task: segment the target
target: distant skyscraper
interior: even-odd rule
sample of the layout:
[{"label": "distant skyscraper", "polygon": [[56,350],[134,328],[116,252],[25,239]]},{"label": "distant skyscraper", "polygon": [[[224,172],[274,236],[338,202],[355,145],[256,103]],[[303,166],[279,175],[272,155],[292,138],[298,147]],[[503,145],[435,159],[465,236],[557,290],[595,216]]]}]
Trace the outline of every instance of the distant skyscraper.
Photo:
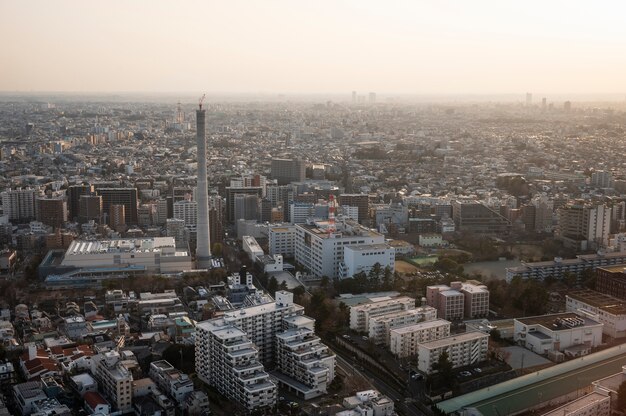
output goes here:
[{"label": "distant skyscraper", "polygon": [[357,93],[356,91],[352,91],[352,103],[355,104],[356,104],[357,100]]},{"label": "distant skyscraper", "polygon": [[54,227],[59,227],[63,225],[63,223],[67,221],[67,205],[64,197],[41,197],[36,199],[36,219],[47,225]]},{"label": "distant skyscraper", "polygon": [[569,101],[565,101],[564,104],[564,110],[567,111],[571,111],[571,102]]},{"label": "distant skyscraper", "polygon": [[[113,215],[111,211],[112,205],[124,205],[125,223],[129,225],[137,225],[138,223],[137,207],[138,201],[138,193],[136,188],[98,188],[96,193],[102,197],[102,207],[103,212],[111,222]],[[109,226],[113,223],[109,222]]]},{"label": "distant skyscraper", "polygon": [[542,109],[544,112],[547,108],[547,100],[544,96],[544,98],[542,98]]},{"label": "distant skyscraper", "polygon": [[531,106],[532,104],[532,93],[526,93],[526,104],[527,106]]},{"label": "distant skyscraper", "polygon": [[374,92],[370,92],[369,95],[369,103],[371,104],[376,102],[376,93]]},{"label": "distant skyscraper", "polygon": [[95,191],[91,185],[73,185],[68,187],[67,193],[68,199],[68,217],[70,221],[76,221],[80,214],[80,199],[81,195],[90,195]]},{"label": "distant skyscraper", "polygon": [[198,268],[209,268],[211,264],[210,235],[209,230],[208,197],[207,172],[205,125],[205,120],[206,110],[202,109],[202,103],[200,103],[199,108],[196,112],[197,122],[197,145],[198,173],[196,199],[198,208],[197,223],[197,237],[196,264]]}]

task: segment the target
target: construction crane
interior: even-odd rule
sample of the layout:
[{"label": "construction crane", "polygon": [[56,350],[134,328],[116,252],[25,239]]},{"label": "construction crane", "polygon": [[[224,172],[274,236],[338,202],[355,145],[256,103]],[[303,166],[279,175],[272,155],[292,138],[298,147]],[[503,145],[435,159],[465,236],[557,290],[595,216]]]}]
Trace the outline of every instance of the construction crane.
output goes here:
[{"label": "construction crane", "polygon": [[199,108],[201,111],[203,103],[203,102],[206,96],[206,94],[202,94],[204,95],[199,99]]}]

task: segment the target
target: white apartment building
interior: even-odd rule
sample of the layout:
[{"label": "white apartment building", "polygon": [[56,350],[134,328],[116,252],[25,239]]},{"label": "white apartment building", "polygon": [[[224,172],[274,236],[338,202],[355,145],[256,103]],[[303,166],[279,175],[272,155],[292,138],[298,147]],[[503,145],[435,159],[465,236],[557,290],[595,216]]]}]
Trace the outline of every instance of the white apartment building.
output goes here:
[{"label": "white apartment building", "polygon": [[562,352],[571,357],[586,355],[594,348],[602,343],[602,330],[603,324],[571,312],[564,313],[514,319],[514,339],[518,344],[539,354]]},{"label": "white apartment building", "polygon": [[62,266],[73,266],[79,268],[93,268],[120,267],[126,265],[143,268],[147,271],[155,273],[176,273],[193,269],[190,254],[187,250],[176,248],[174,237],[155,237],[149,238],[99,240],[95,241],[75,240],[71,243],[61,263]]},{"label": "white apartment building", "polygon": [[607,416],[611,415],[611,400],[609,395],[603,392],[594,391],[589,393],[543,415],[544,416]]},{"label": "white apartment building", "polygon": [[182,200],[173,203],[173,218],[177,219],[181,219],[185,222],[185,226],[190,229],[195,229],[197,224],[197,213],[198,209],[196,201]]},{"label": "white apartment building", "polygon": [[395,328],[414,324],[425,321],[429,321],[437,318],[437,310],[429,306],[422,307],[371,317],[369,320],[369,326],[368,335],[371,341],[377,344],[382,344],[389,345],[390,339],[390,331]]},{"label": "white apartment building", "polygon": [[371,302],[350,307],[350,329],[360,332],[365,332],[369,331],[370,326],[370,318],[391,313],[415,309],[415,299],[404,296],[403,297],[391,298],[387,297],[371,299]]},{"label": "white apartment building", "polygon": [[319,337],[314,334],[314,320],[304,316],[294,316],[283,320],[289,329],[276,335],[277,348],[276,353],[276,369],[279,371],[272,374],[279,382],[283,386],[294,392],[300,397],[306,400],[317,397],[327,392],[328,386],[335,377],[335,356],[326,345],[322,344]]},{"label": "white apartment building", "polygon": [[92,373],[98,382],[101,390],[106,397],[116,410],[124,413],[132,411],[132,388],[133,376],[127,367],[127,363],[117,351],[109,351],[92,357]]},{"label": "white apartment building", "polygon": [[295,249],[296,227],[290,225],[284,226],[273,226],[269,227],[268,237],[269,255],[281,254],[285,257],[293,257],[295,254]]},{"label": "white apartment building", "polygon": [[388,266],[392,272],[395,271],[395,249],[387,244],[373,244],[371,245],[366,245],[348,246],[344,247],[344,260],[340,265],[339,271],[341,278],[349,278],[359,273],[369,273],[375,264],[379,264],[383,270]]},{"label": "white apartment building", "polygon": [[[362,226],[353,220],[345,219],[337,219],[334,232],[329,221],[316,221],[312,224],[296,224],[295,261],[302,265],[314,275],[318,277],[326,276],[330,278],[341,278],[341,265],[344,261],[344,247],[349,246],[358,246],[378,244],[385,244],[384,235]],[[394,265],[384,261],[381,265],[383,269],[389,265]]]},{"label": "white apartment building", "polygon": [[196,372],[201,380],[217,389],[221,394],[250,411],[273,407],[276,402],[277,387],[270,379],[259,359],[259,352],[244,331],[220,318],[199,323],[197,327],[196,344]]},{"label": "white apartment building", "polygon": [[3,214],[8,216],[9,220],[13,222],[18,221],[25,221],[34,219],[36,215],[35,206],[35,199],[36,191],[33,189],[23,189],[21,190],[10,190],[0,193],[0,197],[2,201]]},{"label": "white apartment building", "polygon": [[293,293],[285,291],[277,291],[275,295],[276,301],[255,306],[240,309],[240,310],[225,312],[222,318],[226,323],[231,324],[242,330],[248,334],[248,338],[254,343],[259,352],[259,357],[260,361],[269,367],[273,366],[275,354],[275,335],[283,330],[282,322],[285,318],[304,315],[304,307],[293,303]]},{"label": "white apartment building", "polygon": [[160,390],[166,393],[175,400],[178,405],[181,405],[189,394],[194,390],[193,382],[188,375],[175,368],[166,360],[151,361],[149,373],[151,379],[155,381]]},{"label": "white apartment building", "polygon": [[433,372],[433,365],[438,362],[440,356],[443,352],[447,352],[449,360],[454,368],[475,364],[486,360],[488,349],[488,341],[489,335],[481,332],[469,332],[437,340],[419,344],[418,349],[418,369],[425,374],[429,374]]},{"label": "white apartment building", "polygon": [[390,340],[389,344],[390,350],[393,354],[400,358],[413,356],[418,354],[419,350],[419,344],[442,339],[450,336],[450,322],[442,319],[433,320],[397,328],[390,330]]},{"label": "white apartment building", "polygon": [[618,298],[598,292],[590,290],[582,290],[568,293],[566,296],[566,311],[571,312],[588,317],[603,324],[603,333],[614,338],[626,337],[626,302]]}]

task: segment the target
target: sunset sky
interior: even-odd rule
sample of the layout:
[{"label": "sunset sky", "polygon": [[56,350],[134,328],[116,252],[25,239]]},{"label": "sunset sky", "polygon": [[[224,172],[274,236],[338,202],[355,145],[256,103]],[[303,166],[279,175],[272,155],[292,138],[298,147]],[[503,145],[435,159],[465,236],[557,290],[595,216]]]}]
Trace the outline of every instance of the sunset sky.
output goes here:
[{"label": "sunset sky", "polygon": [[623,2],[557,1],[405,1],[279,0],[169,1],[151,0],[97,1],[1,0],[0,5],[0,91],[141,92],[201,91],[231,93],[341,93],[349,91],[416,94],[496,94],[533,92],[552,93],[626,93],[626,6]]}]

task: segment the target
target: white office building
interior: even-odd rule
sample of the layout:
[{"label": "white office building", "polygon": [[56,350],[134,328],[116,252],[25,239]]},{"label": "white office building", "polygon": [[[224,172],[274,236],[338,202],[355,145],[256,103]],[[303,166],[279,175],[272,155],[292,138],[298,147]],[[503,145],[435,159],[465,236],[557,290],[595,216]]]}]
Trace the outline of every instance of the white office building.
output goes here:
[{"label": "white office building", "polygon": [[439,358],[443,352],[446,352],[449,360],[454,368],[476,364],[483,361],[487,358],[489,335],[482,332],[469,332],[424,343],[418,344],[418,369],[425,374],[429,374],[433,372],[433,365],[438,362]]},{"label": "white office building", "polygon": [[181,200],[173,203],[173,218],[177,219],[181,219],[185,222],[185,226],[190,229],[195,229],[197,225],[198,215],[197,217],[198,210],[196,201],[185,200]]},{"label": "white office building", "polygon": [[590,353],[592,348],[601,344],[603,324],[586,317],[570,312],[564,313],[514,319],[514,339],[518,344],[539,354],[557,354],[561,352],[570,357],[577,357]]},{"label": "white office building", "polygon": [[242,247],[244,252],[247,253],[252,262],[256,261],[256,258],[264,255],[263,250],[254,237],[250,236],[243,236],[242,241]]},{"label": "white office building", "polygon": [[390,351],[399,358],[410,357],[418,354],[419,348],[419,344],[442,339],[450,336],[450,322],[442,319],[436,319],[415,324],[392,329],[389,335],[390,340],[389,343]]},{"label": "white office building", "polygon": [[376,264],[380,265],[382,270],[388,267],[393,274],[395,267],[395,249],[387,244],[374,244],[368,245],[345,246],[343,250],[344,252],[344,260],[340,265],[339,273],[342,278],[349,278],[359,273],[363,273],[368,274]]},{"label": "white office building", "polygon": [[590,290],[582,290],[568,293],[566,296],[566,311],[571,312],[588,317],[603,324],[603,333],[613,338],[617,338],[626,337],[626,301],[606,294]]},{"label": "white office building", "polygon": [[295,249],[296,227],[288,225],[285,226],[282,225],[278,226],[269,226],[268,238],[269,254],[271,255],[280,254],[285,257],[293,257],[295,254]]},{"label": "white office building", "polygon": [[[330,278],[341,278],[345,263],[344,254],[344,248],[348,246],[353,247],[380,244],[385,244],[385,239],[382,234],[362,226],[353,220],[341,219],[336,222],[334,232],[331,224],[327,221],[316,221],[311,224],[296,224],[295,260],[302,265],[314,275],[318,277],[326,276]],[[393,259],[389,260],[387,256],[381,255],[381,267],[394,266]]]}]

